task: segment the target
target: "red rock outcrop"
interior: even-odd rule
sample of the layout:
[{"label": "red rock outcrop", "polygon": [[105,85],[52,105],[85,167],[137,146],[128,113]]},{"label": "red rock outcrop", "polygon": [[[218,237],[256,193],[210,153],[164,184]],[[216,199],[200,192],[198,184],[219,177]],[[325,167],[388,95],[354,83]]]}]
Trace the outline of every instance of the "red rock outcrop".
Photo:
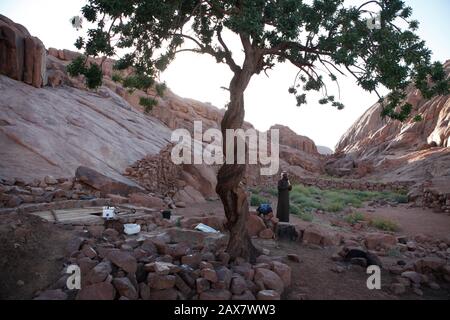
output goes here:
[{"label": "red rock outcrop", "polygon": [[[407,96],[406,101],[412,104],[415,113],[422,115],[423,120],[418,122],[411,119],[403,123],[390,119],[384,119],[380,116],[381,106],[378,102],[366,112],[342,137],[336,148],[336,153],[327,164],[326,168],[329,173],[342,176],[349,175],[357,176],[376,177],[389,181],[399,180],[408,181],[421,181],[440,176],[447,176],[450,184],[450,168],[448,164],[450,160],[450,96],[440,96],[427,100],[422,97],[419,90],[411,86],[406,90]],[[450,60],[445,65],[446,73],[450,74]]]},{"label": "red rock outcrop", "polygon": [[39,39],[30,35],[27,29],[21,25],[14,22],[0,14],[0,73],[16,80],[21,81],[39,88],[47,84],[46,67],[46,52],[45,47]]}]

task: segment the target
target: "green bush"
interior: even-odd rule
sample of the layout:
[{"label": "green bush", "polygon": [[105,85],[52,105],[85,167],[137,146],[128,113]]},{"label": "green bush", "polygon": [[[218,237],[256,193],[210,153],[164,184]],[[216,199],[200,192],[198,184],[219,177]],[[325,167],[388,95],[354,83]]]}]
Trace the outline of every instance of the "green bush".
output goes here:
[{"label": "green bush", "polygon": [[383,231],[394,232],[399,230],[399,228],[397,224],[389,220],[381,218],[374,218],[370,223],[371,226],[378,229]]},{"label": "green bush", "polygon": [[251,206],[255,207],[259,207],[262,204],[267,204],[271,202],[267,199],[261,196],[256,194],[252,194],[251,197]]},{"label": "green bush", "polygon": [[299,216],[302,220],[308,222],[312,222],[314,220],[314,216],[310,213],[306,212],[302,213]]},{"label": "green bush", "polygon": [[361,213],[357,212],[346,216],[345,219],[346,222],[352,225],[356,224],[360,222],[365,221],[365,216]]},{"label": "green bush", "polygon": [[140,105],[142,105],[143,106],[146,113],[148,113],[152,111],[155,105],[156,106],[158,104],[157,100],[153,99],[154,98],[144,97],[140,97]]},{"label": "green bush", "polygon": [[296,205],[294,204],[290,204],[290,213],[296,215],[300,215],[302,212],[300,208]]}]

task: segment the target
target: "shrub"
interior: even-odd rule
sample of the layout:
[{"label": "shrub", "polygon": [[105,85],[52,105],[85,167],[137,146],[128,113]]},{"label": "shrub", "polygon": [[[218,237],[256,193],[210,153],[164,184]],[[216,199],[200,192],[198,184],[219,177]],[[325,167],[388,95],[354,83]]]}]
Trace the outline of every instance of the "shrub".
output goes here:
[{"label": "shrub", "polygon": [[381,218],[376,218],[371,221],[370,224],[373,227],[383,231],[394,232],[399,230],[397,224],[389,220]]},{"label": "shrub", "polygon": [[112,81],[117,82],[122,82],[123,80],[120,74],[118,73],[114,73],[112,76]]},{"label": "shrub", "polygon": [[311,213],[305,212],[299,215],[302,220],[307,222],[311,222],[314,220],[314,216]]},{"label": "shrub", "polygon": [[339,212],[343,210],[344,208],[344,204],[340,202],[336,201],[328,204],[324,207],[325,211],[332,212]]},{"label": "shrub", "polygon": [[365,221],[365,216],[361,213],[357,212],[346,216],[345,219],[346,222],[352,225],[356,224],[360,222]]},{"label": "shrub", "polygon": [[261,196],[256,194],[252,194],[251,199],[251,206],[255,207],[259,207],[261,204],[265,204],[269,203],[268,199],[265,198]]},{"label": "shrub", "polygon": [[300,215],[302,213],[300,208],[296,205],[294,204],[290,204],[290,213],[296,215]]},{"label": "shrub", "polygon": [[138,103],[143,106],[146,113],[148,113],[152,111],[154,106],[156,106],[158,102],[155,99],[146,97],[140,97],[140,102]]},{"label": "shrub", "polygon": [[97,64],[93,63],[88,68],[86,64],[87,61],[85,56],[79,56],[70,63],[67,67],[67,71],[70,76],[75,77],[81,75],[85,75],[85,83],[87,87],[91,89],[95,89],[102,85],[102,76],[103,76],[101,68]]}]

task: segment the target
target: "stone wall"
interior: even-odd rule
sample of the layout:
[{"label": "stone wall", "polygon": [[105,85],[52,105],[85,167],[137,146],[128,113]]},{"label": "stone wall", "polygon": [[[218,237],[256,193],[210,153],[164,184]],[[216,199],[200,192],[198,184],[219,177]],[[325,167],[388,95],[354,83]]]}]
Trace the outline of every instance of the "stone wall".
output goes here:
[{"label": "stone wall", "polygon": [[47,203],[63,201],[75,201],[82,200],[88,197],[92,197],[101,198],[101,194],[99,191],[91,190],[86,186],[76,181],[75,178],[61,178],[57,179],[51,176],[47,176],[42,180],[36,179],[31,182],[26,182],[20,179],[0,179],[0,208],[16,208],[22,205],[41,203]]}]

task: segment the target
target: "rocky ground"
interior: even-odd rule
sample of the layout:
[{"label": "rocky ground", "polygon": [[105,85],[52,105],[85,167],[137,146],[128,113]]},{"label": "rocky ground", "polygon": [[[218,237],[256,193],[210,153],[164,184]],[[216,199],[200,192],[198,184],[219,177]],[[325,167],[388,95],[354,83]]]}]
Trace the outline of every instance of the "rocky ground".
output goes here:
[{"label": "rocky ground", "polygon": [[[278,239],[274,233],[265,236],[266,224],[253,214],[248,229],[254,236],[253,242],[264,252],[253,265],[241,260],[230,263],[229,257],[224,251],[227,239],[223,226],[223,209],[217,200],[183,208],[174,209],[171,221],[163,219],[159,212],[148,212],[132,221],[141,224],[143,231],[137,236],[123,235],[123,223],[131,221],[121,218],[115,222],[108,222],[103,225],[73,225],[45,222],[34,216],[25,214],[8,214],[0,223],[2,238],[2,278],[1,297],[5,299],[140,299],[147,300],[170,299],[194,299],[209,300],[220,299],[255,300],[284,299],[293,300],[318,299],[450,299],[450,240],[448,236],[450,217],[405,205],[393,208],[389,205],[368,205],[362,209],[367,215],[384,216],[390,212],[399,228],[398,232],[383,232],[363,223],[349,224],[343,215],[315,211],[313,222],[306,222],[292,215],[297,240],[289,241]],[[366,264],[382,264],[382,290],[367,290]],[[72,263],[81,267],[82,290],[68,290],[66,284],[68,276],[65,271]],[[222,231],[218,234],[208,234],[192,230],[200,222]],[[427,224],[409,222],[413,219],[427,219]]]}]

